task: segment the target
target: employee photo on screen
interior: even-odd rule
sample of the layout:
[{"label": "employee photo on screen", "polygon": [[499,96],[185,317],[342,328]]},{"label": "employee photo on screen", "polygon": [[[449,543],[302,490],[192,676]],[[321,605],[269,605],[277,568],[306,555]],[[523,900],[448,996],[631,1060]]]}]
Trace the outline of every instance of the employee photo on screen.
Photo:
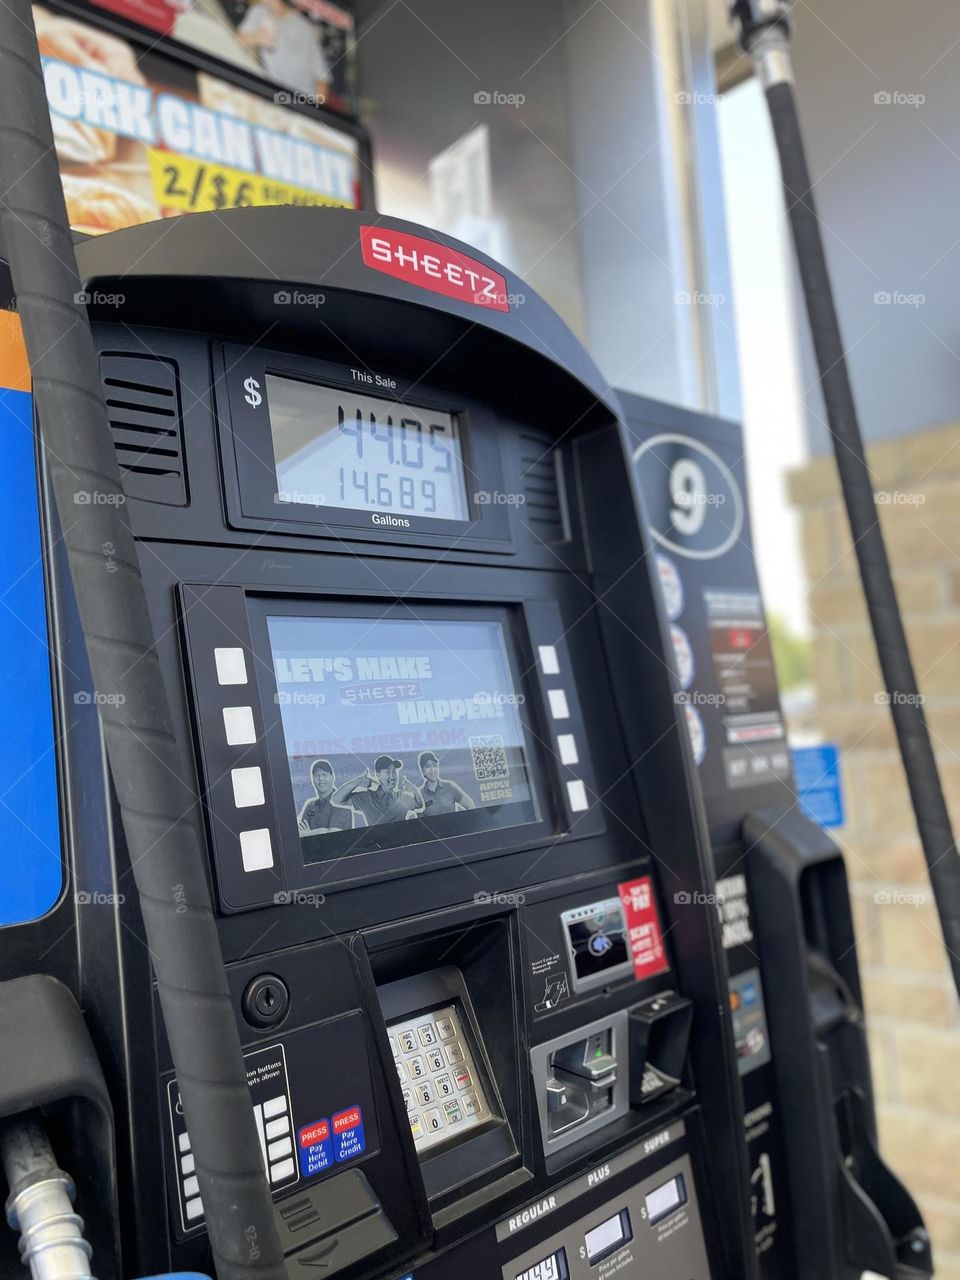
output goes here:
[{"label": "employee photo on screen", "polygon": [[495,621],[406,618],[287,616],[267,618],[279,707],[299,833],[311,860],[315,846],[319,857],[524,824],[538,819],[521,714],[524,700],[514,684],[501,624]]}]

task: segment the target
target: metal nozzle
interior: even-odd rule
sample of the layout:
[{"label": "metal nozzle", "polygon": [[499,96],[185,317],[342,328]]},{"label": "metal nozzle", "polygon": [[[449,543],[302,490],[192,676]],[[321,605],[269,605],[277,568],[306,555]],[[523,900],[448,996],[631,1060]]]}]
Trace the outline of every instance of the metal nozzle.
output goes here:
[{"label": "metal nozzle", "polygon": [[9,1188],[6,1210],[8,1224],[20,1233],[19,1247],[23,1263],[30,1267],[32,1280],[92,1280],[90,1261],[92,1249],[83,1236],[83,1220],[73,1209],[75,1189],[70,1177],[58,1167],[44,1129],[35,1117],[19,1116],[4,1123],[0,1129],[0,1153]]},{"label": "metal nozzle", "polygon": [[746,51],[751,52],[753,43],[758,36],[772,28],[780,28],[788,37],[791,27],[790,12],[793,0],[730,0],[729,7],[731,19],[739,25],[741,44]]}]

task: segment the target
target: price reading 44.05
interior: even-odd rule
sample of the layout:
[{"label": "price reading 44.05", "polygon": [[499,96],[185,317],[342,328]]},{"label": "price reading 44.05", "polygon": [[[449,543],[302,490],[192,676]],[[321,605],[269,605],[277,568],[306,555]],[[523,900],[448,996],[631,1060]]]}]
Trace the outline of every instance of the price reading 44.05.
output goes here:
[{"label": "price reading 44.05", "polygon": [[458,421],[452,414],[267,374],[266,385],[280,501],[455,520],[469,519]]}]

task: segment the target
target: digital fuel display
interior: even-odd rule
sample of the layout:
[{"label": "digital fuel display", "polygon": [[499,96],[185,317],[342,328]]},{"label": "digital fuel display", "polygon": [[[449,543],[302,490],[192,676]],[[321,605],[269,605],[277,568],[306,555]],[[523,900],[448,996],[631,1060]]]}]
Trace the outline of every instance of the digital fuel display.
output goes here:
[{"label": "digital fuel display", "polygon": [[277,502],[385,513],[400,518],[411,516],[467,522],[469,517],[459,423],[452,413],[272,374],[265,375],[277,484]]}]

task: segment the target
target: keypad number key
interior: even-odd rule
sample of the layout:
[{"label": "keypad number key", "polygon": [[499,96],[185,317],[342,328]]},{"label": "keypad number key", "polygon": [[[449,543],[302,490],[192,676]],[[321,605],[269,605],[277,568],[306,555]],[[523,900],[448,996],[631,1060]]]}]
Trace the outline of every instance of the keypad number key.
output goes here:
[{"label": "keypad number key", "polygon": [[426,1106],[434,1101],[434,1094],[432,1089],[430,1083],[426,1082],[416,1086],[416,1094],[418,1102],[422,1106]]},{"label": "keypad number key", "polygon": [[453,1095],[454,1091],[453,1083],[449,1074],[443,1074],[437,1076],[434,1082],[439,1097],[449,1097]]},{"label": "keypad number key", "polygon": [[401,1049],[403,1053],[412,1053],[419,1047],[417,1038],[415,1032],[411,1031],[403,1031],[398,1037]]},{"label": "keypad number key", "polygon": [[437,1039],[432,1022],[418,1026],[417,1033],[421,1045],[425,1047],[431,1047],[437,1043]]},{"label": "keypad number key", "polygon": [[435,1133],[441,1131],[445,1125],[440,1110],[435,1108],[429,1111],[425,1112],[423,1118],[427,1133]]},{"label": "keypad number key", "polygon": [[406,1067],[409,1078],[414,1081],[418,1081],[424,1077],[426,1073],[422,1057],[417,1056],[407,1060]]},{"label": "keypad number key", "polygon": [[443,1070],[445,1066],[445,1062],[443,1052],[439,1049],[432,1049],[425,1056],[431,1072],[436,1073]]}]

